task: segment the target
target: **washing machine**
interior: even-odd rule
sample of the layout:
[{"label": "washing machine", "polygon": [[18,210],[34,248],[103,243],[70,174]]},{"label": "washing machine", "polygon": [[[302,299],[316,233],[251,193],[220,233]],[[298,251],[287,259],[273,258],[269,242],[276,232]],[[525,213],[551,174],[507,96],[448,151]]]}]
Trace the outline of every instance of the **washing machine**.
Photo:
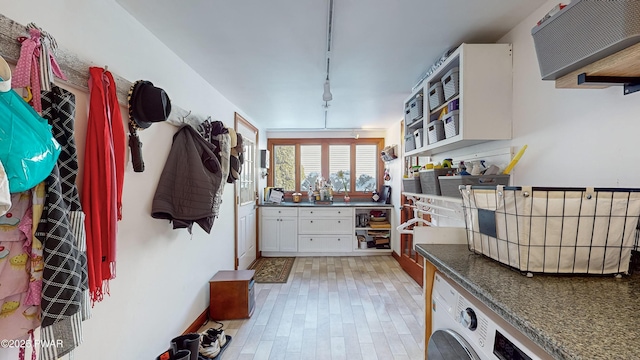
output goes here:
[{"label": "washing machine", "polygon": [[542,349],[466,291],[440,273],[436,273],[434,281],[432,296],[432,333],[428,345],[428,360],[525,360],[552,359]]}]

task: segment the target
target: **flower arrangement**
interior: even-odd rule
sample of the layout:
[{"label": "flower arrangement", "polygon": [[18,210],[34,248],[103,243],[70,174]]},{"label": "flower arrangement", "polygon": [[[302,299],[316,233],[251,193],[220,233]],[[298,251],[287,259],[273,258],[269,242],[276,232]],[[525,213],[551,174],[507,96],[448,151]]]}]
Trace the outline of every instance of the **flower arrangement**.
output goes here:
[{"label": "flower arrangement", "polygon": [[340,170],[337,172],[337,176],[341,181],[343,185],[345,194],[344,196],[345,202],[349,202],[350,198],[347,191],[347,187],[345,177],[344,171]]}]

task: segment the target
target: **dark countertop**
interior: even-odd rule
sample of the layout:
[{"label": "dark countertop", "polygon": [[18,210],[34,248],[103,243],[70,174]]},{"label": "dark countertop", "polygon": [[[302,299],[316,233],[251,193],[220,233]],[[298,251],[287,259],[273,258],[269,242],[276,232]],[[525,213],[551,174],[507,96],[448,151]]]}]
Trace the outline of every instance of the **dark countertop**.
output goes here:
[{"label": "dark countertop", "polygon": [[341,202],[335,202],[332,204],[320,204],[310,203],[307,201],[303,201],[299,203],[288,202],[284,202],[279,204],[271,203],[261,204],[258,206],[265,207],[355,207],[361,207],[384,208],[393,208],[393,204],[385,204],[373,202],[351,202],[347,203]]},{"label": "dark countertop", "polygon": [[531,278],[485,257],[471,253],[465,245],[436,245],[416,244],[415,249],[441,272],[464,288],[557,359],[640,359],[640,275],[626,276],[620,279],[614,277],[535,275]]}]

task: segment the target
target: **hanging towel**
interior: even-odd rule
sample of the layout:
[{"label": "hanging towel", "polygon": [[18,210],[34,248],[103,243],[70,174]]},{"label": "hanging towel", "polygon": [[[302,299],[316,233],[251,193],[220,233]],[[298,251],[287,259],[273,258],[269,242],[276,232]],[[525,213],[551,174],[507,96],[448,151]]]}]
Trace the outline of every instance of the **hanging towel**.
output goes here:
[{"label": "hanging towel", "polygon": [[117,221],[121,219],[121,203],[125,164],[125,135],[122,117],[116,95],[115,82],[110,72],[101,68],[91,67],[89,84],[90,92],[90,101],[85,152],[83,186],[81,197],[82,208],[86,215],[85,223],[86,233],[89,286],[92,302],[102,301],[105,291],[108,295],[108,281],[115,278],[115,264]]},{"label": "hanging towel", "polygon": [[63,199],[59,170],[56,164],[51,175],[46,181],[46,191],[43,212],[34,236],[44,244],[44,264],[41,306],[42,310],[42,325],[41,336],[46,342],[64,338],[63,347],[53,347],[58,356],[64,355],[82,343],[81,309],[83,296],[83,260],[76,241],[69,218],[69,209]]},{"label": "hanging towel", "polygon": [[69,209],[69,221],[76,240],[82,264],[82,275],[83,293],[82,310],[83,320],[90,318],[90,299],[88,289],[88,277],[86,263],[86,235],[84,223],[85,215],[82,209],[76,183],[78,168],[77,152],[74,137],[75,95],[68,91],[52,85],[51,91],[42,91],[43,118],[47,119],[52,128],[53,136],[61,146],[61,152],[58,159],[63,200]]}]

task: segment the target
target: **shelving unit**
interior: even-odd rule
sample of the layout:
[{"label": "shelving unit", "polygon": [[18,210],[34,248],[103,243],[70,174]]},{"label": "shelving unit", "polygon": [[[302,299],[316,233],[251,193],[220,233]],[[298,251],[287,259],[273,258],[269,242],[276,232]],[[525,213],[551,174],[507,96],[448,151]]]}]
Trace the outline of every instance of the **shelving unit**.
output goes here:
[{"label": "shelving unit", "polygon": [[[405,107],[417,94],[427,94],[430,87],[441,80],[449,70],[457,67],[459,71],[459,90],[458,94],[432,110],[429,110],[428,96],[424,96],[422,121],[405,124],[405,136],[411,134],[422,125],[423,132],[423,145],[413,150],[405,151],[405,156],[428,156],[492,140],[503,140],[511,138],[512,59],[511,44],[463,44],[405,100]],[[459,128],[458,135],[428,144],[428,125],[431,121],[438,120],[440,114],[453,100],[458,100],[459,120]]]},{"label": "shelving unit", "polygon": [[[354,251],[360,252],[383,253],[387,253],[391,252],[392,231],[391,224],[392,209],[388,207],[386,208],[356,208],[354,216],[355,236],[355,242]],[[370,215],[371,211],[382,211],[389,225],[389,228],[377,228],[370,225],[375,222],[370,221]],[[388,239],[387,247],[371,247],[361,248],[359,238],[365,237],[368,244],[372,244],[378,239]],[[364,217],[368,220],[367,226],[362,226],[362,221],[360,220]]]}]

